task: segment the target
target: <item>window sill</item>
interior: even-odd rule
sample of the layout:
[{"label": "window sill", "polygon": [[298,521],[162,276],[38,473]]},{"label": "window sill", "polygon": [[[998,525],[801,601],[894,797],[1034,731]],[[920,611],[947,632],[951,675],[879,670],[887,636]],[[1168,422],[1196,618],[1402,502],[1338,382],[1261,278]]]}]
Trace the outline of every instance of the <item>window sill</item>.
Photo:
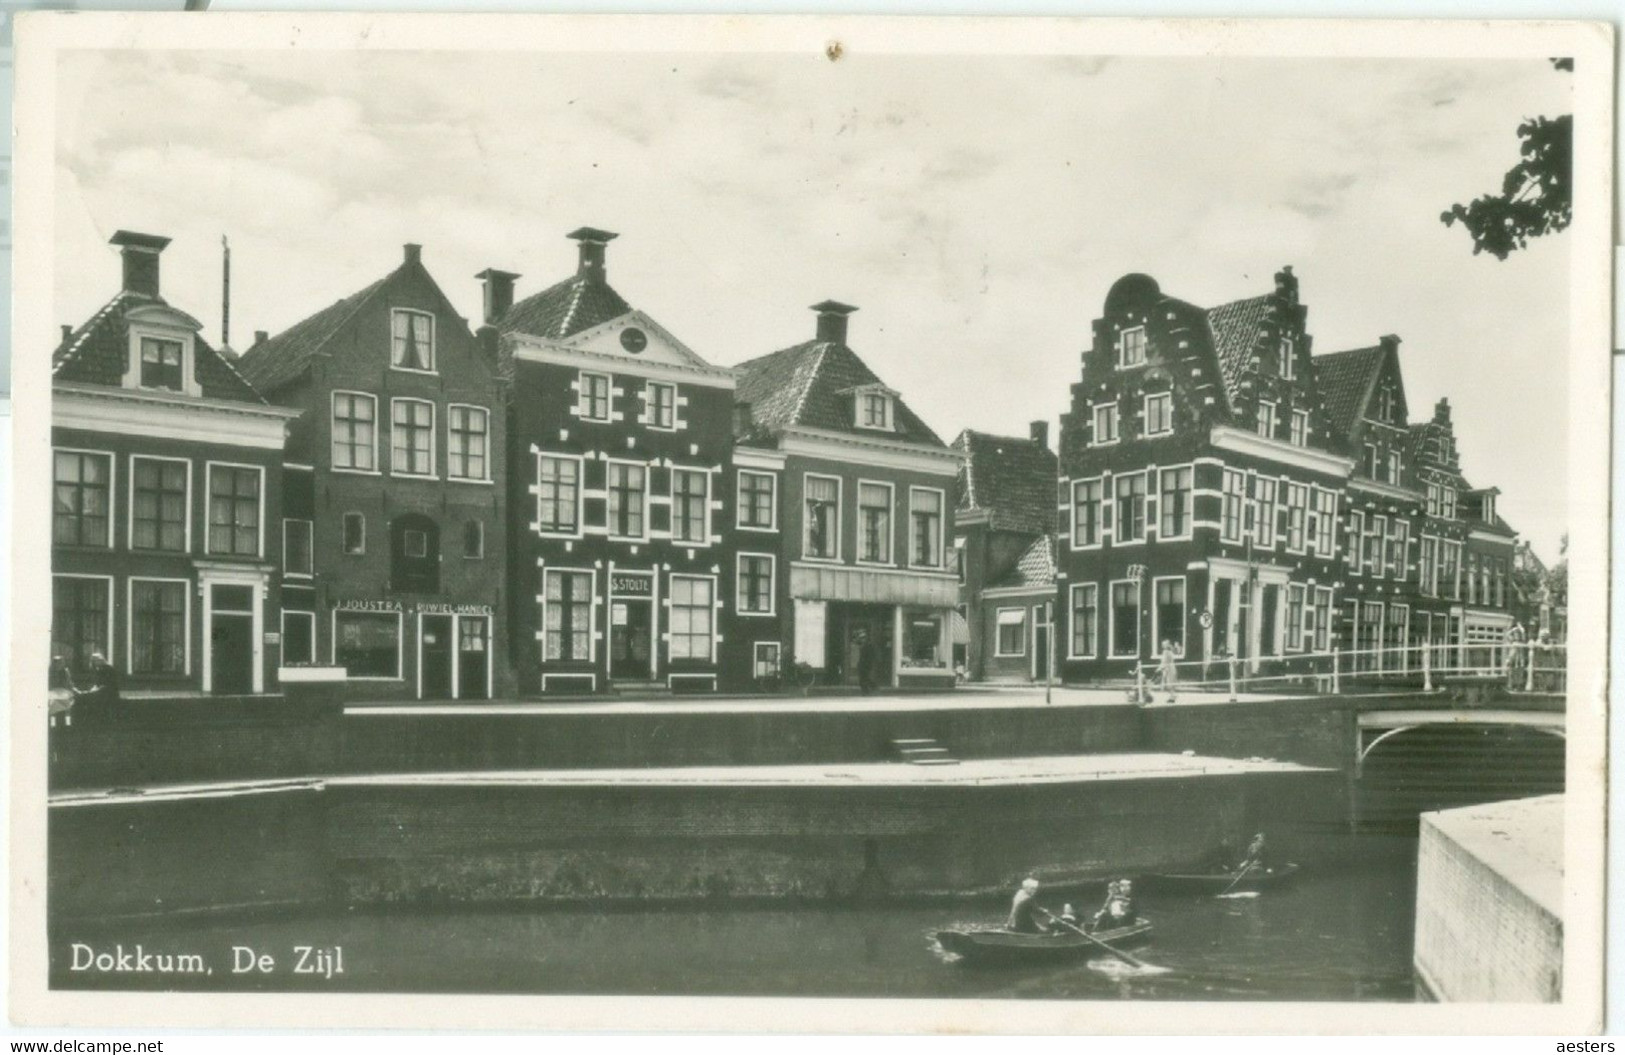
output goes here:
[{"label": "window sill", "polygon": [[750,611],[742,609],[736,609],[736,615],[742,618],[771,618],[776,616],[776,612],[771,610],[767,611]]},{"label": "window sill", "polygon": [[392,468],[390,475],[392,479],[417,480],[439,482],[441,478],[437,474],[429,473],[414,473],[397,470]]},{"label": "window sill", "polygon": [[383,475],[381,470],[346,467],[330,466],[329,471],[333,473],[341,474],[377,477]]},{"label": "window sill", "polygon": [[735,530],[765,533],[777,533],[779,529],[775,526],[766,527],[741,524],[735,524]]},{"label": "window sill", "polygon": [[490,486],[494,485],[495,481],[489,478],[473,478],[453,476],[447,476],[446,482],[451,483]]},{"label": "window sill", "polygon": [[439,376],[438,372],[435,368],[424,369],[414,368],[391,364],[390,369],[393,372],[435,377]]}]

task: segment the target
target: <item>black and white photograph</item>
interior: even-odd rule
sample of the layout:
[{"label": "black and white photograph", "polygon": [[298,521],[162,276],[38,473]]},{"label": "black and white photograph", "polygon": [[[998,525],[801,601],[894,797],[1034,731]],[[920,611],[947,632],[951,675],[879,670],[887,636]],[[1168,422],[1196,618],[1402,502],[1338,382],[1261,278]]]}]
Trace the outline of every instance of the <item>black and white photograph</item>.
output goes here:
[{"label": "black and white photograph", "polygon": [[12,975],[14,1015],[49,1022],[775,1029],[793,1000],[798,1030],[1595,1032],[1601,1023],[1613,34],[1592,23],[1295,23],[818,18],[39,15],[17,21]]}]

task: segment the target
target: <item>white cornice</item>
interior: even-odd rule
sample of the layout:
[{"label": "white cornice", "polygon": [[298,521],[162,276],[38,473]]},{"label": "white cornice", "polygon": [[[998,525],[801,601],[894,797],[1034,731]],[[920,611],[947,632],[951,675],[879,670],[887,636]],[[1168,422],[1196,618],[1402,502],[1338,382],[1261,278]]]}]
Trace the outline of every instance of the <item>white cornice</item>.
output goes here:
[{"label": "white cornice", "polygon": [[782,470],[786,459],[784,452],[776,450],[739,446],[735,446],[732,461],[735,466],[749,469]]},{"label": "white cornice", "polygon": [[780,449],[788,454],[944,476],[956,476],[962,463],[962,455],[948,448],[874,436],[860,435],[805,426],[792,426],[780,432]]},{"label": "white cornice", "polygon": [[736,372],[728,368],[635,360],[625,355],[604,353],[563,345],[522,334],[512,334],[506,338],[512,342],[512,354],[516,360],[595,370],[617,374],[732,390],[736,388]]},{"label": "white cornice", "polygon": [[284,447],[287,424],[301,413],[297,409],[166,393],[57,382],[53,387],[52,422],[55,427],[109,433],[122,433],[156,438],[280,450]]},{"label": "white cornice", "polygon": [[1360,477],[1354,477],[1348,482],[1351,488],[1399,501],[1421,503],[1425,501],[1425,495],[1420,492]]},{"label": "white cornice", "polygon": [[1211,443],[1217,448],[1261,458],[1324,474],[1347,478],[1353,473],[1354,463],[1352,459],[1311,448],[1297,446],[1229,426],[1217,425],[1211,429]]},{"label": "white cornice", "polygon": [[1515,538],[1481,529],[1473,528],[1468,532],[1468,538],[1475,541],[1513,546],[1517,542]]}]

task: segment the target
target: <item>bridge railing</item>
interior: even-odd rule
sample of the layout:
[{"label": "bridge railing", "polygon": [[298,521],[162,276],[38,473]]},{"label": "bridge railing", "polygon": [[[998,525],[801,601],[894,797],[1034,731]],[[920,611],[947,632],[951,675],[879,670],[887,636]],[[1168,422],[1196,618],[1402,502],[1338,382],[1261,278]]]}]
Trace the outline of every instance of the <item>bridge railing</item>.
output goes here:
[{"label": "bridge railing", "polygon": [[1455,683],[1493,684],[1510,693],[1559,694],[1567,690],[1567,647],[1565,643],[1513,642],[1426,643],[1345,650],[1334,647],[1329,650],[1248,657],[1212,657],[1203,659],[1141,662],[1136,665],[1133,695],[1141,702],[1151,702],[1153,692],[1165,692],[1172,698],[1182,691],[1227,693],[1233,701],[1241,692],[1310,691],[1323,695],[1401,687],[1431,692]]}]

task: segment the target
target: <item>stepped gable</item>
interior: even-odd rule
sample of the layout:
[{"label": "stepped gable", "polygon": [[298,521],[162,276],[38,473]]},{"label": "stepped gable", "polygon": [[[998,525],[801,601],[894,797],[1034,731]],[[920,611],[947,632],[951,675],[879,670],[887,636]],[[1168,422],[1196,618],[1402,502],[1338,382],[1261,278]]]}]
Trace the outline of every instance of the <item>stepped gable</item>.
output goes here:
[{"label": "stepped gable", "polygon": [[986,510],[991,530],[1046,535],[1056,530],[1055,492],[1058,469],[1056,454],[1035,439],[1000,436],[964,429],[951,445],[965,456],[959,478],[958,511]]}]

